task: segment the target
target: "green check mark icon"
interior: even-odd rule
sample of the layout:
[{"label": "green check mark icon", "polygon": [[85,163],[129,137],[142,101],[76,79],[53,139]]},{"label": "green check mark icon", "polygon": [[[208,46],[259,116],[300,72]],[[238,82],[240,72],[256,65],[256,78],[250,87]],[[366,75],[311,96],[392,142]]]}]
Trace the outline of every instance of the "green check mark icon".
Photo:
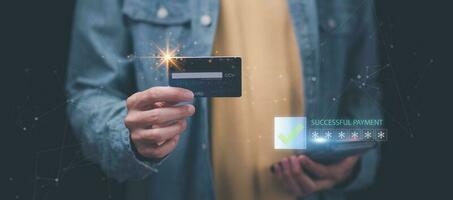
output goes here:
[{"label": "green check mark icon", "polygon": [[280,133],[278,136],[281,141],[285,144],[289,144],[290,143],[300,134],[304,127],[303,124],[299,124],[293,128],[290,133],[286,134],[288,135],[282,134]]}]

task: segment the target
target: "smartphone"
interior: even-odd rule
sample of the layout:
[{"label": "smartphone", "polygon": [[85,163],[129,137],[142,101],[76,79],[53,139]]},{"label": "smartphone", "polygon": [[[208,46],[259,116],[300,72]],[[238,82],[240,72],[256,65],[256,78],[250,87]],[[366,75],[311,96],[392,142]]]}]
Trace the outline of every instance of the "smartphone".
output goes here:
[{"label": "smartphone", "polygon": [[313,160],[320,163],[327,164],[338,162],[349,156],[357,155],[362,154],[369,150],[377,147],[378,142],[374,141],[344,141],[340,142],[335,142],[323,143],[309,142],[307,145],[307,149],[299,153],[309,156]]}]

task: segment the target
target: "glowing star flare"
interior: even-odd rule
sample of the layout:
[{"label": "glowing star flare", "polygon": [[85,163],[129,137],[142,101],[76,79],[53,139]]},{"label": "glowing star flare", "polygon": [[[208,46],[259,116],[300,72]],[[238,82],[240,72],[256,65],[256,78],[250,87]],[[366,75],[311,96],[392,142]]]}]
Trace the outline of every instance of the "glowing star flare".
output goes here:
[{"label": "glowing star flare", "polygon": [[176,54],[179,49],[178,48],[172,49],[170,49],[169,44],[169,42],[167,41],[165,49],[162,49],[158,47],[160,62],[159,66],[166,65],[164,66],[168,69],[170,67],[175,67],[179,69],[179,68],[175,59],[176,58]]}]

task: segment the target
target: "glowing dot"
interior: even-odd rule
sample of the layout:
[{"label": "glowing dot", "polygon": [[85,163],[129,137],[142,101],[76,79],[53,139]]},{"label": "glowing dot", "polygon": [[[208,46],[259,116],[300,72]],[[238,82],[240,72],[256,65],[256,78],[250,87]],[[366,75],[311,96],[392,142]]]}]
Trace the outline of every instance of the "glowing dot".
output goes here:
[{"label": "glowing dot", "polygon": [[335,96],[334,98],[332,98],[333,101],[337,101],[336,100]]},{"label": "glowing dot", "polygon": [[420,117],[422,115],[419,113],[417,113],[417,117]]},{"label": "glowing dot", "polygon": [[364,82],[363,81],[362,86],[365,86],[367,84]]},{"label": "glowing dot", "polygon": [[23,127],[23,131],[26,131],[28,129],[25,127]]},{"label": "glowing dot", "polygon": [[34,117],[34,120],[37,121],[40,119],[38,117]]},{"label": "glowing dot", "polygon": [[361,79],[361,75],[357,75],[357,79]]},{"label": "glowing dot", "polygon": [[393,43],[392,45],[391,43],[390,48],[392,48],[393,50],[394,46]]},{"label": "glowing dot", "polygon": [[10,176],[9,181],[13,181],[13,178],[11,177]]},{"label": "glowing dot", "polygon": [[55,178],[54,180],[55,182],[59,182],[59,178]]}]

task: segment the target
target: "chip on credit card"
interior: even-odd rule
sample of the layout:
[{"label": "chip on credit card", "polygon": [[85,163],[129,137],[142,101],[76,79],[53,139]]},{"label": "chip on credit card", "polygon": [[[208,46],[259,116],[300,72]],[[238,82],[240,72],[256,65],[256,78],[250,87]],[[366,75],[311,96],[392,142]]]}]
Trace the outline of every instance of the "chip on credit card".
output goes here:
[{"label": "chip on credit card", "polygon": [[240,97],[242,93],[241,58],[239,57],[174,57],[171,65],[168,69],[168,73],[169,85],[173,87],[181,87],[192,91],[196,97]]}]

